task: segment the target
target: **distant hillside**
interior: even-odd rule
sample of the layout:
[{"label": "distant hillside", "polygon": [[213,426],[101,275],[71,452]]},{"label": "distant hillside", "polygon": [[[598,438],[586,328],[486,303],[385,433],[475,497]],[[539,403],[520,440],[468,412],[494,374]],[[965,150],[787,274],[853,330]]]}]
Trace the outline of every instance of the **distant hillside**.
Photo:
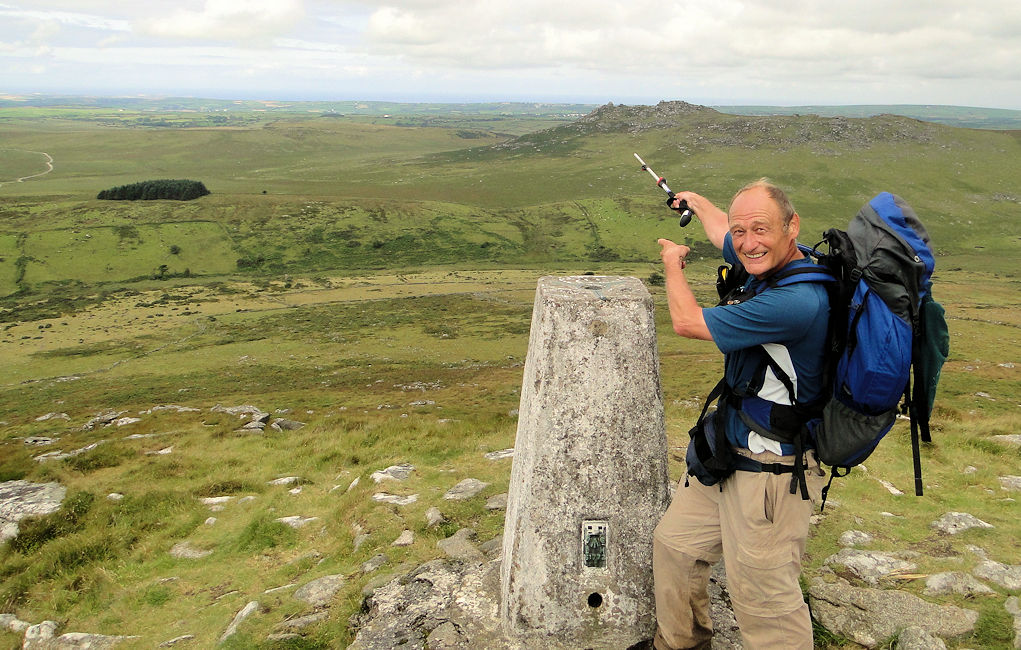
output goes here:
[{"label": "distant hillside", "polygon": [[713,106],[721,112],[738,115],[760,116],[779,115],[816,115],[824,117],[848,117],[863,118],[889,114],[904,116],[930,122],[935,122],[957,127],[1002,130],[1021,130],[1021,111],[1016,110],[973,107],[930,105],[861,105],[831,106],[811,105],[804,106]]},{"label": "distant hillside", "polygon": [[[304,113],[322,113],[327,115],[380,117],[433,116],[456,114],[479,116],[540,116],[566,118],[584,115],[597,108],[598,104],[580,103],[517,102],[444,103],[430,102],[362,101],[354,100],[336,101],[238,100],[188,97],[102,97],[31,94],[20,95],[0,94],[0,109],[18,107],[122,110],[153,112]],[[710,107],[720,112],[734,115],[765,116],[817,115],[823,117],[861,118],[889,114],[965,128],[1005,130],[1021,130],[1021,110],[920,104],[916,105],[810,105],[798,106],[720,105]]]}]

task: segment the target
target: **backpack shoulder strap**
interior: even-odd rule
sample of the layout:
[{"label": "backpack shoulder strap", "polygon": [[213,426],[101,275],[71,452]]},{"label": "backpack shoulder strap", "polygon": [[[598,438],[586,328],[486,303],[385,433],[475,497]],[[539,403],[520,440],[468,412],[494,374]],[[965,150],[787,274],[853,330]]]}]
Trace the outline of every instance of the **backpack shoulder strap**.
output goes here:
[{"label": "backpack shoulder strap", "polygon": [[769,277],[762,286],[762,290],[805,282],[814,282],[827,283],[837,281],[834,276],[826,267],[813,263],[799,264],[784,269]]}]

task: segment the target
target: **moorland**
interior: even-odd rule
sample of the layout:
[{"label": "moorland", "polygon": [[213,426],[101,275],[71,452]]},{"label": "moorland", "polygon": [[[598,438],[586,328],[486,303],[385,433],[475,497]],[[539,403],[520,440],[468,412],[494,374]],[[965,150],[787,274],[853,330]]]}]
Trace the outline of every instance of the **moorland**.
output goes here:
[{"label": "moorland", "polygon": [[[1018,431],[1021,387],[1017,370],[1021,258],[1021,131],[962,128],[902,116],[740,115],[669,101],[655,106],[601,106],[583,115],[578,107],[393,108],[369,112],[251,109],[227,114],[190,105],[175,109],[125,106],[0,106],[0,480],[58,481],[69,493],[61,512],[25,522],[17,539],[0,547],[0,610],[30,621],[59,620],[68,630],[136,635],[139,648],[191,633],[203,647],[213,644],[236,611],[257,595],[262,611],[224,645],[258,647],[281,619],[302,614],[302,604],[276,588],[333,573],[347,578],[328,617],[280,647],[343,647],[354,635],[348,623],[373,575],[362,564],[382,554],[390,570],[438,557],[437,541],[464,527],[486,541],[501,533],[504,512],[485,508],[487,498],[506,491],[511,461],[490,461],[483,454],[512,447],[535,282],[540,275],[633,275],[646,281],[655,299],[673,478],[680,477],[687,429],[723,366],[712,344],[681,340],[670,329],[658,270],[657,237],[671,237],[693,246],[691,270],[702,303],[711,303],[717,262],[712,248],[694,225],[682,230],[632,153],[638,152],[677,189],[693,189],[724,205],[736,187],[765,174],[789,190],[802,218],[802,242],[845,223],[869,197],[885,189],[903,196],[925,220],[937,255],[934,295],[947,308],[952,340],[933,419],[934,442],[923,449],[924,497],[913,497],[906,426],[899,424],[867,466],[834,486],[826,517],[814,528],[806,566],[817,569],[845,529],[872,530],[883,548],[916,550],[925,560],[919,573],[968,568],[964,542],[1017,564],[1018,506],[996,478],[1017,473],[1019,450],[994,439]],[[194,179],[212,193],[192,201],[100,201],[100,191],[150,179]],[[999,596],[967,604],[982,613],[976,633],[956,647],[1007,648],[1013,636]],[[299,429],[238,432],[238,417],[217,407],[247,405],[305,425]],[[968,512],[995,526],[952,541],[931,531],[928,524],[949,510]],[[469,476],[489,484],[477,500],[442,501],[444,491]],[[371,474],[402,462],[416,467],[407,481],[377,486]],[[200,561],[174,558],[167,551],[182,540],[212,553]],[[371,500],[381,489],[424,496],[406,507]],[[215,517],[201,498],[234,497]],[[446,522],[430,528],[423,513],[440,506]],[[297,529],[276,520],[294,515],[317,520]],[[116,413],[110,426],[87,426],[99,413]],[[414,544],[391,546],[405,529],[414,532]],[[4,647],[17,647],[21,637],[0,631]],[[903,578],[902,588],[921,592],[918,576]],[[900,486],[904,496],[882,487],[876,476]]]}]

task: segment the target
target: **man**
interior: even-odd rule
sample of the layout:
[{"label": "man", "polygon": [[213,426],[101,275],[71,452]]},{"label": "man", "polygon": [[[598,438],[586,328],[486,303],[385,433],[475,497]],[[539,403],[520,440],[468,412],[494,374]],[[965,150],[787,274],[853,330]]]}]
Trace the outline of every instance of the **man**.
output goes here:
[{"label": "man", "polygon": [[[757,468],[794,469],[796,457],[793,431],[775,431],[779,419],[769,414],[794,405],[810,404],[820,396],[829,306],[825,287],[820,282],[798,282],[772,287],[768,281],[778,273],[811,263],[796,246],[801,220],[782,190],[763,178],[737,191],[726,214],[698,193],[679,192],[675,199],[687,201],[713,244],[722,250],[726,262],[744,267],[751,275],[743,301],[704,309],[699,306],[683,273],[689,248],[660,238],[670,315],[677,335],[713,341],[725,356],[725,387],[714,422],[723,429],[731,450]],[[723,556],[732,604],[746,649],[813,648],[810,614],[801,592],[799,578],[812,504],[791,486],[794,473],[748,470],[746,465],[718,484],[707,486],[686,475],[654,534],[654,571],[658,629],[655,641],[656,649],[709,648],[712,633],[707,586],[712,566]],[[811,451],[801,458],[814,493],[823,475]]]}]

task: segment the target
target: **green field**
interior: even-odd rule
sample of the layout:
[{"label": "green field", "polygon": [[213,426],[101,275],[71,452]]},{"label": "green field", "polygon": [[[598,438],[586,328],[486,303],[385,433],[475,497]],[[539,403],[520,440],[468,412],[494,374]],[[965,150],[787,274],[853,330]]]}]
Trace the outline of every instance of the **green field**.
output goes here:
[{"label": "green field", "polygon": [[[1002,562],[1015,557],[1021,519],[995,479],[1017,473],[1019,451],[991,440],[1021,426],[1017,331],[1021,324],[1021,189],[1021,140],[1016,132],[961,129],[899,117],[741,116],[678,105],[603,108],[578,120],[551,106],[543,115],[501,114],[495,107],[372,107],[359,115],[237,111],[223,125],[191,103],[172,113],[141,106],[0,107],[0,134],[3,177],[17,178],[39,172],[38,151],[53,156],[52,173],[0,187],[0,480],[60,481],[70,496],[62,513],[28,523],[16,543],[0,546],[0,610],[34,622],[59,619],[64,630],[138,635],[124,647],[150,648],[178,635],[195,634],[195,647],[211,647],[239,607],[258,598],[261,610],[226,647],[344,647],[353,637],[348,620],[361,606],[363,588],[376,576],[441,556],[435,542],[467,526],[484,542],[502,532],[504,512],[485,509],[485,500],[508,489],[510,461],[489,462],[482,453],[512,446],[536,280],[543,275],[608,274],[648,278],[660,270],[657,237],[672,237],[694,247],[689,270],[700,302],[712,303],[717,257],[696,226],[681,230],[658,189],[632,158],[637,150],[676,189],[696,189],[722,205],[743,182],[766,174],[787,187],[802,217],[802,242],[813,244],[827,227],[842,227],[865,200],[882,189],[902,194],[926,222],[937,252],[935,296],[947,309],[952,339],[933,422],[934,443],[923,448],[925,497],[894,496],[877,482],[880,476],[910,493],[908,427],[900,423],[863,471],[839,481],[809,544],[806,575],[815,575],[845,529],[873,530],[883,549],[916,551],[920,574],[969,569],[976,559],[963,546],[974,543]],[[713,344],[681,339],[672,333],[662,288],[652,283],[673,477],[680,477],[687,431],[723,366]],[[346,583],[326,618],[289,646],[264,641],[280,621],[307,613],[288,593],[264,591],[328,574],[344,574]],[[193,201],[98,201],[102,189],[160,177],[201,180],[213,193]],[[940,600],[981,611],[976,635],[948,642],[951,648],[1008,648],[1013,638],[1000,591],[983,601],[951,596]],[[372,472],[407,461],[419,470],[395,491],[424,497],[405,509],[373,502]],[[307,424],[293,432],[236,433],[239,420],[212,408],[248,404]],[[928,524],[947,511],[968,511],[997,527],[949,539],[933,534]],[[491,483],[481,497],[464,503],[442,502],[443,491],[467,476]],[[82,425],[105,409],[139,417],[135,423],[83,431]],[[168,549],[185,540],[214,554],[198,561],[170,558]],[[212,496],[256,497],[213,514],[197,499]],[[293,530],[273,520],[289,514],[320,517],[316,526]],[[98,447],[62,461],[39,462],[42,452],[79,450],[94,442]],[[423,512],[438,503],[449,523],[427,529]],[[303,479],[298,494],[267,482],[292,474]],[[363,574],[361,564],[382,552],[389,560],[379,573]],[[405,528],[416,533],[412,547],[390,546]],[[20,647],[21,636],[0,631],[0,647]],[[194,407],[197,412],[149,411],[166,403]],[[898,587],[921,595],[925,580],[915,577]],[[44,447],[25,444],[32,436],[57,439]],[[827,637],[819,647],[854,647]]]}]

